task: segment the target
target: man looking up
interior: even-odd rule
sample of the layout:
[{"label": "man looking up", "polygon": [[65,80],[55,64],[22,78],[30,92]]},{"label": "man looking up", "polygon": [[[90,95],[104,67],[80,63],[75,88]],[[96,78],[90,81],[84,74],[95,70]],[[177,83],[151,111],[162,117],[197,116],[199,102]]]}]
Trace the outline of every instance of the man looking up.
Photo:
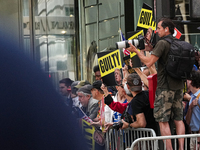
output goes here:
[{"label": "man looking up", "polygon": [[64,101],[66,105],[72,107],[71,91],[71,84],[75,81],[73,81],[69,78],[65,78],[59,81],[60,94],[61,92],[62,96],[64,96]]},{"label": "man looking up", "polygon": [[[173,118],[176,128],[176,132],[179,136],[185,133],[185,129],[183,121],[182,122],[183,116],[182,101],[183,95],[182,90],[183,92],[184,85],[182,80],[176,79],[170,76],[165,73],[165,68],[164,64],[166,63],[168,57],[168,53],[170,49],[170,44],[166,41],[163,39],[167,37],[172,38],[173,38],[174,29],[174,25],[172,21],[170,19],[166,18],[161,18],[158,22],[156,31],[160,39],[155,46],[152,52],[152,55],[149,57],[143,56],[145,55],[141,53],[130,43],[130,48],[126,48],[131,52],[135,52],[143,63],[149,68],[150,67],[157,61],[158,66],[157,75],[157,85],[156,96],[154,104],[154,116],[157,122],[159,122],[160,130],[162,136],[172,135],[171,134],[170,128],[168,122],[170,118],[172,113],[173,113]],[[172,150],[172,147],[171,140],[166,140],[166,149],[168,150]],[[179,139],[179,150],[183,150],[184,140],[185,139]],[[147,50],[150,47],[146,47]]]}]

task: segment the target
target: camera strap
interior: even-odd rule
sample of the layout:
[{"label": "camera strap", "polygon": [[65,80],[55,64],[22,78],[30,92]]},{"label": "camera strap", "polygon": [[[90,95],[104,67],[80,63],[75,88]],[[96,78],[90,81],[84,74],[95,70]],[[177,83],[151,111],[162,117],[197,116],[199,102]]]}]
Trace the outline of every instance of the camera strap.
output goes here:
[{"label": "camera strap", "polygon": [[128,104],[127,106],[121,117],[121,119],[123,119],[126,112],[127,114],[129,106]]},{"label": "camera strap", "polygon": [[125,110],[125,112],[128,112],[129,105],[128,104]]}]

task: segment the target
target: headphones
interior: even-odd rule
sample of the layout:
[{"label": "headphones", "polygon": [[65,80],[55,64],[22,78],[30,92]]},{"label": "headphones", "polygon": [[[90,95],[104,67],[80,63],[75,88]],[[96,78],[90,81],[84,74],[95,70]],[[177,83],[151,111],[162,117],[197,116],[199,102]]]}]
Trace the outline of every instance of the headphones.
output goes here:
[{"label": "headphones", "polygon": [[167,29],[164,31],[167,32]]}]

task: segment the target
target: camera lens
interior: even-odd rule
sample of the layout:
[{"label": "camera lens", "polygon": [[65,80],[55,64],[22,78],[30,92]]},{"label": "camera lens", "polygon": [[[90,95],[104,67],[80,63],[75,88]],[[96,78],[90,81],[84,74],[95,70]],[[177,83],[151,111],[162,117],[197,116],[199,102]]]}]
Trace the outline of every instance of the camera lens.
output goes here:
[{"label": "camera lens", "polygon": [[138,39],[127,40],[118,42],[116,42],[116,48],[118,49],[122,48],[126,48],[130,47],[129,42],[136,47],[140,49],[144,49],[145,48],[144,41],[144,36],[140,35],[139,34]]}]

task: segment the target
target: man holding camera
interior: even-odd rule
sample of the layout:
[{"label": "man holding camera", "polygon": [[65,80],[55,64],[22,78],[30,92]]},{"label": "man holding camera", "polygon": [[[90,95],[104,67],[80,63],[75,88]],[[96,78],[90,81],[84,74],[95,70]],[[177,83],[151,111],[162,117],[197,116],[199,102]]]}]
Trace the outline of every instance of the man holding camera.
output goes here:
[{"label": "man holding camera", "polygon": [[114,102],[109,93],[104,90],[105,96],[105,104],[106,104],[114,110],[124,114],[122,114],[122,120],[118,123],[112,123],[108,124],[106,129],[112,126],[117,129],[122,128],[134,127],[135,128],[152,128],[157,134],[158,128],[156,127],[158,127],[153,116],[153,111],[150,107],[148,96],[148,91],[142,91],[142,85],[141,78],[136,73],[128,75],[127,79],[127,83],[126,83],[129,90],[133,96],[131,100],[127,99],[128,103],[124,104],[118,102]]},{"label": "man holding camera", "polygon": [[132,127],[135,128],[150,128],[154,129],[155,132],[158,133],[157,131],[158,131],[157,125],[153,116],[153,109],[150,108],[149,97],[148,91],[142,91],[142,84],[141,79],[138,74],[133,73],[135,74],[130,74],[127,78],[127,83],[126,83],[129,90],[133,96],[133,98],[131,102],[126,106],[131,108],[128,108],[128,114],[129,114],[133,117],[134,121],[133,123],[127,122],[126,120],[122,120],[123,124],[122,128]]},{"label": "man holding camera", "polygon": [[[168,37],[173,38],[174,29],[174,25],[172,21],[169,19],[165,18],[161,18],[158,22],[157,29],[156,31],[160,39],[155,46],[150,57],[146,57],[141,53],[130,43],[130,47],[126,49],[131,52],[135,52],[143,63],[148,67],[150,67],[157,61],[158,65],[157,76],[157,83],[156,98],[154,104],[154,116],[157,122],[159,122],[160,130],[162,136],[172,135],[170,129],[168,121],[172,115],[176,128],[176,132],[179,136],[185,133],[185,129],[184,124],[182,120],[183,116],[182,102],[183,94],[182,92],[184,87],[183,81],[181,79],[179,80],[174,78],[170,76],[165,73],[165,68],[164,64],[166,63],[168,57],[168,53],[170,49],[170,45],[167,41],[163,40],[164,38]],[[166,140],[166,149],[168,150],[172,150],[172,147],[171,140]],[[184,139],[179,139],[179,149],[183,149],[184,141]]]}]

